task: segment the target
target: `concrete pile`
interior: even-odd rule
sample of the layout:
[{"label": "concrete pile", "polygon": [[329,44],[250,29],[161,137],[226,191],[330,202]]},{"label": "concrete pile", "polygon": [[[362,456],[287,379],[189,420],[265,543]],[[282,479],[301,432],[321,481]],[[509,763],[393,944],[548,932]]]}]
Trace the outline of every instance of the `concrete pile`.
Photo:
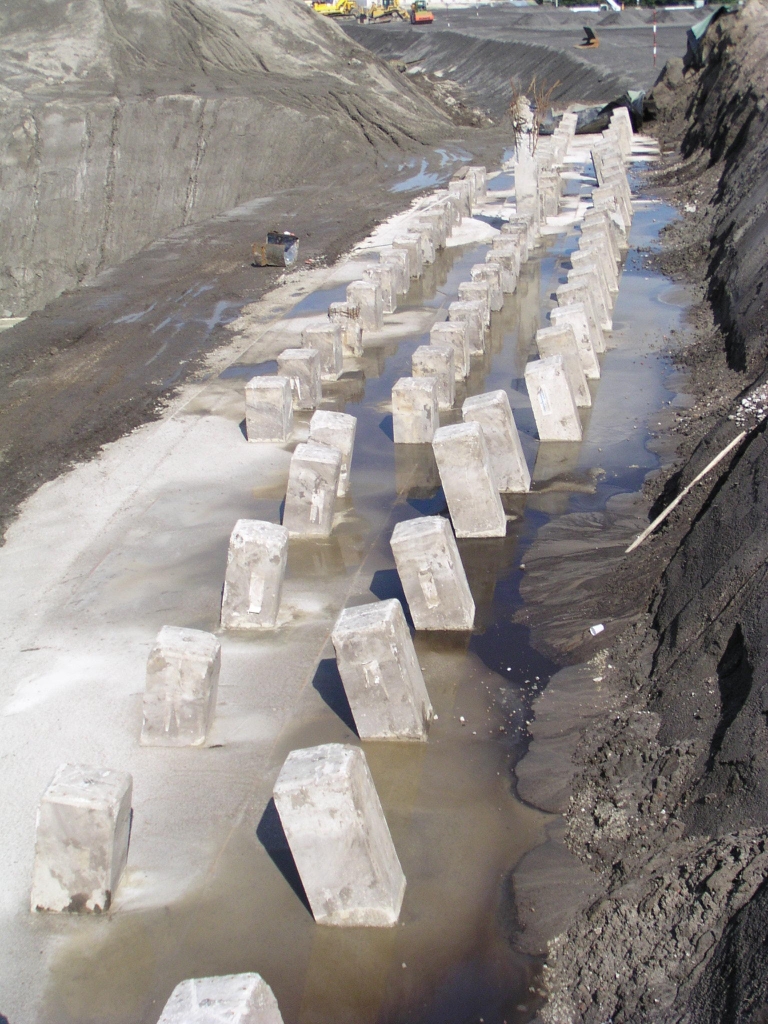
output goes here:
[{"label": "concrete pile", "polygon": [[525,377],[540,441],[580,441],[582,433],[578,409],[592,404],[588,381],[600,377],[599,354],[605,351],[605,334],[613,329],[612,313],[619,286],[622,250],[626,248],[632,214],[631,195],[625,164],[632,151],[632,128],[627,110],[613,113],[610,126],[591,152],[599,186],[593,190],[593,207],[584,215],[578,247],[571,255],[571,265],[566,282],[556,289],[557,307],[550,313],[550,326],[537,331],[536,342],[541,359],[526,366]]}]

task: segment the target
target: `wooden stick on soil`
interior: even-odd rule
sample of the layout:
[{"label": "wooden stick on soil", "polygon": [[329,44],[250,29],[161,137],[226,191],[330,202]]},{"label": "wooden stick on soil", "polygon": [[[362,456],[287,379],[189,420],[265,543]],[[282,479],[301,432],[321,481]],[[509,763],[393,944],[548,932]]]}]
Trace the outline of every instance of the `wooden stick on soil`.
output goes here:
[{"label": "wooden stick on soil", "polygon": [[746,431],[742,431],[696,476],[670,504],[632,543],[624,552],[629,553],[639,546],[657,527],[683,499],[694,486],[734,448],[746,437]]}]

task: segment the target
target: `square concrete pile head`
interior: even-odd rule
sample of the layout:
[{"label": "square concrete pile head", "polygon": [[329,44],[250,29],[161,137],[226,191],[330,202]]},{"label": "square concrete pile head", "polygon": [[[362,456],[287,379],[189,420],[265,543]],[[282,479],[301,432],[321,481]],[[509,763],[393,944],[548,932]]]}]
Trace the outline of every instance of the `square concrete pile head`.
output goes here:
[{"label": "square concrete pile head", "polygon": [[369,281],[353,281],[346,288],[346,300],[349,305],[359,309],[359,320],[364,331],[381,331],[383,327],[383,304],[381,290],[378,286]]},{"label": "square concrete pile head", "polygon": [[433,377],[437,383],[437,397],[439,410],[450,410],[453,406],[455,399],[455,376],[453,347],[448,343],[439,344],[430,342],[429,345],[419,346],[412,355],[412,373],[414,378],[425,377]]},{"label": "square concrete pile head", "polygon": [[475,606],[450,522],[441,516],[408,520],[397,524],[392,534],[391,545],[396,565],[414,625],[417,630],[438,630],[465,631],[471,629],[474,621]]},{"label": "square concrete pile head", "polygon": [[392,389],[393,435],[395,444],[414,444],[431,443],[435,431],[439,426],[438,387],[437,379],[433,377],[407,377],[398,379]]},{"label": "square concrete pile head", "polygon": [[506,518],[481,425],[477,422],[463,422],[441,428],[434,433],[433,448],[456,537],[497,537],[506,535]]},{"label": "square concrete pile head", "polygon": [[572,266],[576,266],[580,261],[587,262],[591,259],[598,263],[602,272],[607,289],[613,303],[619,289],[619,269],[611,245],[603,233],[598,229],[587,229],[582,230],[578,251],[577,262],[573,264],[573,258],[577,253],[571,253]]},{"label": "square concrete pile head", "polygon": [[592,405],[591,395],[582,364],[580,353],[577,346],[575,332],[569,323],[540,329],[536,335],[536,343],[541,359],[559,355],[562,359],[567,379],[578,407],[588,407]]},{"label": "square concrete pile head", "polygon": [[597,188],[592,193],[593,209],[595,213],[602,213],[609,217],[619,236],[619,247],[625,250],[628,246],[627,238],[629,231],[630,221],[626,220],[621,206],[613,190]]},{"label": "square concrete pile head", "polygon": [[349,490],[350,473],[357,423],[356,417],[348,414],[330,411],[318,410],[313,415],[310,421],[309,441],[331,446],[341,452],[341,465],[337,492],[337,496],[346,496]]},{"label": "square concrete pile head", "polygon": [[285,761],[274,788],[273,795],[285,834],[315,920],[319,924],[344,927],[390,927],[398,921],[406,882],[363,751],[357,747],[340,744],[328,744],[293,751]]},{"label": "square concrete pile head", "polygon": [[420,236],[410,232],[404,235],[395,237],[393,240],[392,245],[395,250],[402,249],[408,253],[409,269],[409,274],[411,279],[416,279],[420,277],[422,273],[422,253]]},{"label": "square concrete pile head", "polygon": [[230,539],[222,601],[221,624],[224,629],[271,629],[275,627],[279,610],[287,558],[288,532],[283,526],[264,521],[241,519],[235,524]]},{"label": "square concrete pile head", "polygon": [[461,216],[471,217],[472,209],[472,192],[470,182],[461,180],[456,182],[452,180],[448,185],[449,192],[453,195],[458,197],[460,205]]},{"label": "square concrete pile head", "polygon": [[558,327],[569,325],[573,331],[583,370],[587,379],[599,379],[601,374],[600,366],[595,347],[591,325],[583,303],[572,303],[567,305],[555,307],[550,311],[550,318],[553,326]]},{"label": "square concrete pile head", "polygon": [[214,635],[200,630],[166,625],[160,631],[150,652],[147,665],[145,691],[143,702],[143,724],[140,739],[141,745],[176,746],[203,746],[214,718],[221,659],[221,645]]},{"label": "square concrete pile head", "polygon": [[278,376],[287,378],[291,385],[293,408],[297,410],[315,409],[322,399],[320,355],[316,349],[304,348],[300,349],[286,349],[277,356]]},{"label": "square concrete pile head", "polygon": [[515,190],[516,204],[518,208],[527,200],[534,200],[537,194],[537,171],[536,162],[528,145],[524,144],[517,148],[514,166]]},{"label": "square concrete pile head", "polygon": [[346,302],[337,302],[329,304],[328,319],[339,326],[341,332],[342,350],[342,356],[357,358],[363,355],[362,334],[362,327],[359,317],[359,309]]},{"label": "square concrete pile head", "polygon": [[432,227],[432,233],[433,243],[436,250],[445,248],[448,234],[448,228],[447,219],[445,211],[440,208],[435,206],[431,206],[421,211],[420,215],[417,221],[418,225],[427,224]]},{"label": "square concrete pile head", "polygon": [[472,281],[468,282],[461,282],[458,287],[458,301],[463,302],[476,302],[480,303],[483,313],[483,323],[484,327],[488,327],[490,323],[491,304],[490,303],[490,287],[486,281]]},{"label": "square concrete pile head", "polygon": [[631,155],[634,131],[631,116],[629,111],[626,106],[621,106],[614,109],[611,116],[611,124],[616,126],[618,131],[624,140],[625,144],[628,148],[627,156]]},{"label": "square concrete pile head", "polygon": [[471,215],[472,210],[478,198],[476,191],[476,178],[471,174],[469,166],[463,166],[456,171],[451,179],[451,183],[459,183],[466,186],[469,190],[469,215]]},{"label": "square concrete pile head", "polygon": [[502,289],[505,294],[513,293],[516,289],[519,272],[520,260],[520,253],[516,244],[511,242],[496,244],[499,240],[494,238],[493,248],[486,254],[485,261],[498,267]]},{"label": "square concrete pile head", "polygon": [[64,764],[59,767],[41,799],[37,815],[36,840],[31,896],[31,909],[56,912],[100,913],[108,910],[126,864],[131,824],[132,776],[124,772],[92,768],[79,765]]},{"label": "square concrete pile head", "polygon": [[570,273],[572,277],[578,274],[591,274],[600,293],[604,306],[610,315],[613,308],[613,295],[611,291],[609,279],[601,260],[595,252],[585,252],[579,248],[570,254],[570,262],[571,268]]},{"label": "square concrete pile head", "polygon": [[380,289],[382,298],[382,311],[389,314],[394,313],[396,309],[395,275],[391,267],[383,263],[380,263],[363,271],[363,278],[376,286]]},{"label": "square concrete pile head", "polygon": [[603,353],[606,349],[604,334],[597,306],[594,300],[593,292],[583,280],[576,280],[558,286],[555,293],[558,305],[562,307],[574,304],[581,304],[588,318],[590,327],[590,335],[597,354]]},{"label": "square concrete pile head", "polygon": [[606,211],[598,211],[590,210],[585,213],[580,225],[580,243],[582,248],[596,242],[601,243],[608,251],[613,261],[614,273],[618,273],[619,265],[621,261],[621,253],[615,227],[609,219]]},{"label": "square concrete pile head", "polygon": [[464,380],[470,373],[470,354],[468,338],[468,329],[466,321],[447,321],[434,324],[430,331],[430,344],[438,347],[449,345],[453,350],[454,381]]},{"label": "square concrete pile head", "polygon": [[517,216],[502,224],[500,236],[492,241],[493,247],[513,244],[519,247],[520,253],[520,263],[527,261],[529,254],[529,249],[533,247],[533,241],[530,237],[530,225],[527,219]]},{"label": "square concrete pile head", "polygon": [[472,282],[485,282],[489,288],[489,307],[491,311],[499,311],[503,308],[504,298],[500,271],[497,264],[487,262],[472,266],[470,272]]},{"label": "square concrete pile head", "polygon": [[430,265],[434,263],[436,255],[436,240],[435,238],[436,230],[434,225],[419,218],[409,223],[409,232],[414,234],[420,239],[422,266]]},{"label": "square concrete pile head", "polygon": [[408,250],[400,248],[391,248],[380,253],[380,264],[392,268],[394,287],[396,295],[405,295],[410,287],[410,260]]},{"label": "square concrete pile head", "polygon": [[181,982],[175,987],[162,1012],[157,1024],[283,1024],[277,1001],[271,989],[257,973],[244,973],[234,975],[189,979]]},{"label": "square concrete pile head", "polygon": [[482,428],[497,488],[504,493],[523,493],[529,491],[531,479],[507,393],[502,389],[467,398],[462,407],[463,422],[477,422]]},{"label": "square concrete pile head", "polygon": [[614,250],[605,228],[601,229],[598,225],[591,225],[582,223],[577,252],[599,256],[599,261],[606,278],[607,283],[614,295],[618,289],[618,262],[615,256]]},{"label": "square concrete pile head", "polygon": [[322,380],[331,381],[337,380],[342,373],[343,365],[343,354],[340,324],[333,322],[328,322],[323,324],[312,325],[302,330],[302,347],[318,351],[320,358],[320,371]]},{"label": "square concrete pile head", "polygon": [[[602,330],[612,332],[612,322],[611,311],[604,296],[602,284],[597,268],[593,266],[589,271],[585,268],[572,269],[567,272],[567,284],[580,285],[589,296]],[[559,286],[556,290],[559,304],[561,289],[565,286]]]},{"label": "square concrete pile head", "polygon": [[538,431],[540,441],[580,441],[582,437],[582,429],[577,407],[566,373],[562,357],[558,355],[528,363],[525,370],[525,379]]},{"label": "square concrete pile head", "polygon": [[474,180],[475,194],[478,199],[482,199],[486,196],[487,188],[487,170],[485,166],[477,165],[473,165],[468,168],[469,176]]},{"label": "square concrete pile head", "polygon": [[337,620],[332,635],[339,671],[360,738],[364,740],[426,740],[432,708],[409,630],[399,600],[389,600],[345,609]]},{"label": "square concrete pile head", "polygon": [[342,462],[342,453],[336,448],[310,440],[307,444],[299,444],[294,451],[290,464],[283,519],[283,524],[291,537],[327,537],[331,535]]},{"label": "square concrete pile head", "polygon": [[263,377],[253,377],[245,386],[246,430],[248,442],[261,442],[284,443],[289,440],[293,430],[293,404],[291,382],[286,378],[281,376]]},{"label": "square concrete pile head", "polygon": [[449,322],[457,322],[466,324],[467,342],[470,355],[478,355],[483,354],[485,347],[485,332],[484,309],[482,302],[472,301],[460,301],[451,303],[448,307],[448,316]]}]

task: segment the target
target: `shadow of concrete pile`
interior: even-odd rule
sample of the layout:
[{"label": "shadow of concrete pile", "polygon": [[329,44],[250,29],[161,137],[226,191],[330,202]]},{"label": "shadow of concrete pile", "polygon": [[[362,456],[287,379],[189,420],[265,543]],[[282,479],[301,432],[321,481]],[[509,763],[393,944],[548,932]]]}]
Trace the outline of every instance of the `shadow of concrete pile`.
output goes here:
[{"label": "shadow of concrete pile", "polygon": [[[706,432],[658,501],[663,508],[742,428],[747,433],[732,457],[689,498],[648,544],[664,562],[646,617],[607,654],[615,669],[613,711],[584,734],[575,756],[577,765],[565,830],[568,849],[597,872],[601,895],[578,913],[567,931],[550,944],[546,973],[550,1000],[541,1017],[548,1022],[654,1022],[658,1024],[752,1024],[768,1020],[768,530],[768,385],[766,281],[768,277],[768,159],[768,69],[768,3],[752,0],[742,11],[722,18],[706,35],[703,69],[685,72],[681,61],[666,69],[654,94],[662,136],[682,138],[682,162],[656,176],[698,213],[669,234],[684,257],[675,269],[703,276],[731,370],[740,370],[742,391],[732,404],[703,423]],[[630,559],[647,558],[639,548]]]},{"label": "shadow of concrete pile", "polygon": [[129,4],[113,0],[8,0],[0,14],[0,129],[6,142],[0,173],[5,225],[0,240],[0,315],[22,316],[69,288],[89,281],[177,227],[201,221],[279,189],[338,180],[340,187],[371,172],[381,159],[417,150],[451,125],[447,117],[416,90],[298,0],[135,0]]}]

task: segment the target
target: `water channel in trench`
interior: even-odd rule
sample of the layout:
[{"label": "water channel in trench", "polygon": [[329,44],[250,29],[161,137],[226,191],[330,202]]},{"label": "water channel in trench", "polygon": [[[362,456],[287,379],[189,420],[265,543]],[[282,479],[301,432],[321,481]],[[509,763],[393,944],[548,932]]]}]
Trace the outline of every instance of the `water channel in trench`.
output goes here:
[{"label": "water channel in trench", "polygon": [[[662,352],[664,335],[681,324],[684,302],[664,278],[644,268],[638,249],[651,247],[674,211],[656,202],[638,203],[601,380],[592,382],[593,408],[584,411],[582,444],[539,446],[523,376],[558,283],[565,278],[579,230],[569,223],[530,256],[516,291],[493,316],[487,354],[476,360],[451,414],[441,415],[441,423],[458,421],[464,396],[494,389],[507,390],[535,482],[529,495],[504,495],[509,524],[506,538],[458,541],[478,609],[472,634],[416,633],[414,640],[437,716],[427,744],[363,744],[408,882],[400,922],[393,930],[319,928],[312,920],[273,805],[264,803],[232,822],[228,839],[204,885],[161,908],[114,914],[94,944],[84,939],[55,960],[42,1020],[64,1024],[154,1024],[173,984],[185,977],[258,971],[272,986],[287,1024],[524,1024],[542,1002],[537,989],[540,961],[516,951],[510,872],[523,855],[543,841],[550,816],[523,804],[515,795],[513,767],[526,748],[526,719],[532,701],[559,666],[531,647],[527,628],[513,621],[522,604],[519,588],[525,552],[544,523],[572,511],[601,509],[614,493],[637,491],[658,459],[645,448],[658,411],[675,396],[663,383],[672,370]],[[358,366],[326,390],[324,407],[348,412],[359,419],[352,473],[354,507],[327,544],[291,545],[288,573],[316,587],[342,574],[351,577],[349,604],[394,597],[404,600],[388,545],[392,527],[403,518],[448,514],[430,446],[393,445],[389,400],[393,383],[410,372],[411,353],[429,339],[427,333],[367,348]],[[326,742],[359,743],[328,644],[311,684],[322,700],[284,729],[272,753],[275,774],[290,749]],[[445,249],[406,296],[395,315],[447,307],[473,264],[484,261],[487,243]],[[257,497],[248,515],[279,522],[282,496],[272,491]],[[221,377],[237,387],[255,372],[274,372],[275,363],[234,363]],[[303,299],[293,314],[323,311],[338,296],[338,287]],[[572,204],[589,189],[585,177],[573,176],[568,189]]]}]

